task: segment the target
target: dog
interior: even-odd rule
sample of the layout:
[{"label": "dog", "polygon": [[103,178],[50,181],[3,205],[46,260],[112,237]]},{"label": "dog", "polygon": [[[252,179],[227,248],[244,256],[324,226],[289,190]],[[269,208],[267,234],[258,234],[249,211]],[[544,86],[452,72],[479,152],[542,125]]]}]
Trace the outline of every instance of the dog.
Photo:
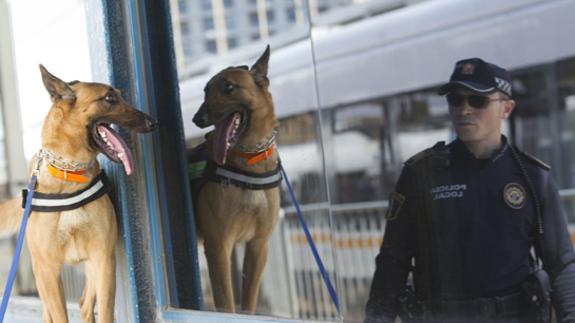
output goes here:
[{"label": "dog", "polygon": [[278,154],[275,145],[275,138],[279,123],[276,117],[267,75],[270,50],[268,45],[266,50],[251,68],[244,66],[229,67],[219,72],[209,80],[205,88],[205,99],[192,120],[198,127],[203,128],[214,125],[215,129],[206,135],[206,142],[199,148],[206,149],[209,160],[203,174],[207,182],[194,196],[195,213],[199,237],[203,240],[215,305],[218,310],[235,313],[232,285],[231,257],[234,246],[239,242],[246,242],[242,279],[241,302],[242,310],[248,313],[254,313],[263,271],[267,261],[269,239],[277,223],[280,200],[279,186],[280,180]]},{"label": "dog", "polygon": [[[123,164],[127,176],[134,172],[134,163],[128,146],[109,125],[115,124],[134,132],[151,132],[158,123],[147,115],[137,110],[122,99],[119,90],[105,84],[74,81],[67,83],[54,76],[40,65],[43,83],[53,103],[43,124],[42,135],[42,148],[32,159],[30,172],[37,174],[37,184],[34,198],[39,205],[33,205],[27,227],[26,239],[31,258],[36,285],[43,305],[43,322],[68,322],[63,287],[60,272],[64,263],[76,264],[84,261],[86,279],[80,303],[83,322],[95,322],[94,309],[97,304],[98,322],[114,322],[115,284],[115,246],[117,238],[117,226],[114,208],[107,194],[110,186],[102,172],[96,158],[100,152],[114,162]],[[13,199],[0,204],[0,230],[16,232],[22,220],[22,199]],[[97,189],[97,193],[84,202],[77,202],[76,192],[91,192]],[[62,200],[56,199],[61,210],[50,208],[54,202],[53,197],[66,198]]]}]

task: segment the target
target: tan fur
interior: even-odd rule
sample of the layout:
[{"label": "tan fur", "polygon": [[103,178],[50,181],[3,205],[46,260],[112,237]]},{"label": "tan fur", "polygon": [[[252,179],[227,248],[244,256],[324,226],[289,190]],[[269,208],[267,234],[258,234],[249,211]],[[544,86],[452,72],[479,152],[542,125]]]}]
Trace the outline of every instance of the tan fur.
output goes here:
[{"label": "tan fur", "polygon": [[[27,225],[26,239],[31,256],[36,285],[43,304],[43,322],[68,322],[64,292],[60,274],[63,264],[85,262],[86,270],[86,282],[80,303],[83,322],[95,322],[94,309],[97,302],[98,322],[114,322],[115,272],[115,246],[117,238],[116,217],[113,206],[108,196],[104,195],[98,199],[74,210],[59,212],[32,212]],[[152,130],[155,125],[149,117],[133,108],[120,98],[119,91],[105,84],[77,82],[69,83],[63,82],[41,67],[44,84],[51,96],[53,104],[45,120],[42,133],[42,147],[69,161],[88,163],[95,160],[99,152],[89,144],[88,124],[97,119],[105,118],[110,122],[126,125],[133,130],[141,132]],[[70,193],[85,187],[90,183],[79,183],[64,181],[54,177],[47,172],[47,162],[41,162],[36,191],[44,193]],[[20,199],[14,199],[0,204],[0,231],[14,231],[19,227],[23,212]],[[96,161],[86,174],[90,179],[99,174],[100,167]],[[117,103],[111,104],[102,99],[109,93],[113,93],[118,99]]]},{"label": "tan fur", "polygon": [[[231,256],[235,243],[246,242],[245,256],[243,266],[241,304],[243,310],[249,313],[255,312],[261,278],[267,259],[269,239],[276,225],[280,204],[279,188],[260,190],[251,190],[230,185],[209,182],[201,191],[197,199],[196,214],[199,233],[203,238],[216,309],[231,312],[235,311],[232,287]],[[268,90],[267,71],[269,48],[250,70],[236,68],[223,70],[211,79],[207,84],[205,101],[197,115],[199,120],[204,116],[210,123],[216,121],[241,105],[250,109],[249,128],[241,135],[238,144],[247,147],[260,143],[272,134],[273,129],[278,126],[271,95]],[[226,164],[245,171],[256,173],[262,173],[275,170],[278,160],[276,150],[271,157],[254,165],[248,165],[246,158],[236,156],[232,153],[228,154]],[[233,93],[222,93],[217,86],[224,79],[238,86]],[[215,149],[212,132],[207,138],[208,150]]]}]

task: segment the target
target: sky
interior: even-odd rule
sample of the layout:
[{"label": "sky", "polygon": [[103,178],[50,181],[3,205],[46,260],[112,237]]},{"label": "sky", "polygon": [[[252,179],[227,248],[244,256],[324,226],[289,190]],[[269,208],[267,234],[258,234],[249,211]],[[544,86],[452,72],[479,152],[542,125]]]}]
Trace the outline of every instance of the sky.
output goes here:
[{"label": "sky", "polygon": [[27,160],[40,149],[40,136],[42,123],[51,105],[49,97],[42,83],[38,65],[42,64],[54,75],[65,81],[79,80],[92,81],[91,73],[84,6],[84,1],[94,0],[7,0],[11,13],[13,40],[20,108],[22,117],[24,149]]}]

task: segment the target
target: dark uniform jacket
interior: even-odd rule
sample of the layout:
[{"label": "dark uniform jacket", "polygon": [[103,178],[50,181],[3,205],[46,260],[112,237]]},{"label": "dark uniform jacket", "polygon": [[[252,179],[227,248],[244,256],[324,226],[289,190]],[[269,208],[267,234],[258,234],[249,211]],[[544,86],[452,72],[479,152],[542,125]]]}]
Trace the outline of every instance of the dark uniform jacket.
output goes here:
[{"label": "dark uniform jacket", "polygon": [[[507,295],[519,292],[520,286],[530,275],[535,267],[530,251],[537,241],[542,241],[544,268],[549,274],[552,284],[552,301],[560,322],[575,322],[575,257],[558,191],[545,164],[511,147],[504,136],[502,148],[489,159],[476,159],[458,139],[448,145],[439,144],[411,158],[405,165],[390,201],[383,244],[376,259],[376,268],[366,309],[366,322],[393,322],[398,312],[398,295],[404,291],[409,272],[413,272],[413,281],[417,298],[426,301],[430,308],[434,302],[471,299]],[[538,223],[533,196],[521,168],[528,173],[541,205],[544,232],[542,238],[538,240]],[[522,160],[520,165],[516,160],[514,154]]]}]

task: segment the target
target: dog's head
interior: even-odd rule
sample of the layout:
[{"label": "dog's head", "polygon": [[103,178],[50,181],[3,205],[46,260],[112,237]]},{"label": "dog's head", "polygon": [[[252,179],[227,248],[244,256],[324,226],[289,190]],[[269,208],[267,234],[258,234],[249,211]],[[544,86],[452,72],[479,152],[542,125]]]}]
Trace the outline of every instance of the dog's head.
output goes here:
[{"label": "dog's head", "polygon": [[[106,84],[81,82],[77,81],[66,83],[48,72],[41,64],[40,69],[44,85],[50,96],[53,104],[43,130],[43,141],[56,140],[54,133],[69,137],[71,143],[76,142],[80,145],[84,146],[95,153],[101,152],[114,162],[123,164],[126,174],[130,175],[134,167],[132,155],[127,145],[119,134],[111,128],[111,124],[116,124],[129,131],[136,132],[150,132],[156,128],[157,122],[146,114],[139,111],[127,103],[120,95],[120,91]],[[70,147],[74,149],[79,149],[82,147]]]},{"label": "dog's head", "polygon": [[269,82],[267,77],[270,49],[268,45],[265,51],[252,67],[242,66],[229,67],[221,71],[211,78],[204,89],[205,94],[204,101],[192,120],[198,127],[203,128],[213,125],[215,126],[214,137],[215,142],[212,153],[214,160],[219,164],[225,164],[227,153],[238,141],[242,134],[248,127],[251,114],[260,113],[265,109],[273,109],[271,95],[268,90]]}]

